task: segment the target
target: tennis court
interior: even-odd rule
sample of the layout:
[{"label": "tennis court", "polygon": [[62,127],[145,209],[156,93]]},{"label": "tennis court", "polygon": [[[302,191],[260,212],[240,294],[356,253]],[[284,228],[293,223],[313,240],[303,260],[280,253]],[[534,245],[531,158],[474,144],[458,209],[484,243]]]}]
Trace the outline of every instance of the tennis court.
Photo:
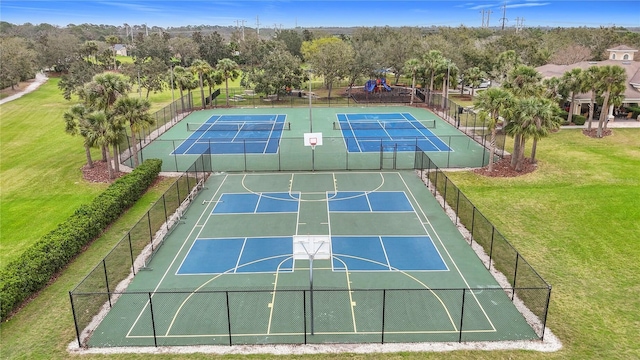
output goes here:
[{"label": "tennis court", "polygon": [[[291,171],[332,170],[411,169],[415,166],[413,153],[418,148],[429,153],[430,158],[442,167],[478,167],[486,165],[488,158],[487,149],[425,108],[400,107],[328,108],[263,108],[256,109],[238,108],[195,111],[147,145],[139,153],[140,159],[158,158],[163,160],[163,171],[183,171],[203,152],[212,154],[211,163],[215,171]],[[323,145],[317,147],[314,153],[303,141],[305,133],[322,133]]]},{"label": "tennis court", "polygon": [[144,271],[138,272],[125,292],[121,294],[88,342],[93,347],[161,345],[380,342],[469,341],[538,339],[537,335],[517,310],[509,297],[487,270],[427,189],[413,171],[371,172],[342,172],[233,174],[217,173],[210,176],[202,190]]},{"label": "tennis court", "polygon": [[194,131],[190,136],[177,146],[172,155],[196,154],[198,155],[207,152],[215,154],[260,153],[264,154],[277,152],[282,131],[288,128],[286,121],[286,115],[274,114],[263,114],[241,115],[229,114],[231,115],[213,115],[203,123],[187,123],[187,131]]},{"label": "tennis court", "polygon": [[342,132],[347,148],[349,152],[379,152],[381,148],[385,151],[414,151],[418,146],[424,151],[451,151],[451,148],[427,127],[436,128],[436,120],[420,121],[410,113],[355,113],[345,114],[337,114],[338,120],[337,124]]}]

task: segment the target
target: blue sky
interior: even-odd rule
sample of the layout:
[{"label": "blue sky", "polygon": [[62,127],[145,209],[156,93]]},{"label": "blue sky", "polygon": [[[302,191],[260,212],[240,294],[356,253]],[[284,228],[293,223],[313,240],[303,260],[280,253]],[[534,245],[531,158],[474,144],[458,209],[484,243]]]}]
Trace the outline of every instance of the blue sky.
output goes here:
[{"label": "blue sky", "polygon": [[259,17],[260,27],[278,28],[337,26],[462,26],[481,27],[483,15],[480,11],[485,10],[485,21],[489,10],[489,23],[493,26],[500,25],[503,14],[502,6],[506,4],[506,26],[516,26],[516,19],[524,19],[524,26],[594,27],[615,25],[630,27],[640,27],[640,0],[610,1],[566,1],[546,0],[470,1],[440,1],[418,0],[413,1],[341,0],[312,1],[308,0],[275,1],[263,0],[195,0],[179,1],[157,0],[78,0],[72,1],[0,0],[0,20],[16,24],[29,22],[33,24],[46,23],[61,26],[84,23],[118,25],[123,23],[165,27],[189,25],[208,25],[235,26],[237,21],[244,21],[245,26],[256,28],[256,17]]}]

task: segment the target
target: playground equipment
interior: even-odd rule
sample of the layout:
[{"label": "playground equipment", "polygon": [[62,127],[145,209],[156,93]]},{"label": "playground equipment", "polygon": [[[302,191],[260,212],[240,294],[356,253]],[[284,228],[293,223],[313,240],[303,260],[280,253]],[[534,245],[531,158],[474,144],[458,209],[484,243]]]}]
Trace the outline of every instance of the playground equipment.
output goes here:
[{"label": "playground equipment", "polygon": [[382,92],[383,89],[387,91],[391,91],[392,90],[390,86],[386,83],[386,78],[379,78],[377,79],[371,79],[366,82],[365,86],[365,90],[370,93],[372,92],[379,93],[377,92]]}]

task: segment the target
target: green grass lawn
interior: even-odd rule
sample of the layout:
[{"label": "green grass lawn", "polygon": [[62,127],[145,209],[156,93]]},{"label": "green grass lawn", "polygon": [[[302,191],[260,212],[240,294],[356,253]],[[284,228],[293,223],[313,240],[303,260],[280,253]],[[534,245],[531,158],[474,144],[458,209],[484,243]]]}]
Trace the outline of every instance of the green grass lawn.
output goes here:
[{"label": "green grass lawn", "polygon": [[[483,178],[469,172],[451,172],[449,176],[553,287],[548,325],[564,344],[563,349],[553,354],[528,351],[463,351],[425,354],[413,353],[357,355],[341,354],[282,357],[286,359],[370,359],[514,359],[623,359],[640,358],[640,346],[637,340],[640,333],[640,248],[637,243],[640,232],[640,129],[613,129],[614,135],[603,139],[586,138],[577,130],[563,130],[540,141],[538,149],[539,168],[536,172],[512,179]],[[39,90],[20,99],[1,106],[2,120],[0,129],[2,192],[1,196],[2,262],[10,259],[72,212],[79,204],[88,202],[106,186],[83,183],[79,169],[85,161],[80,139],[68,136],[63,132],[61,114],[71,105],[61,98],[53,78]],[[65,359],[71,357],[65,349],[75,336],[68,293],[104,256],[160,195],[171,181],[163,181],[153,189],[86,251],[75,259],[48,288],[10,320],[0,325],[1,357],[13,359]],[[212,358],[201,354],[164,355],[153,358]],[[151,357],[144,354],[109,355],[113,359],[139,359]],[[274,356],[254,355],[241,358],[267,359]],[[105,358],[105,355],[86,355],[83,359]]]}]

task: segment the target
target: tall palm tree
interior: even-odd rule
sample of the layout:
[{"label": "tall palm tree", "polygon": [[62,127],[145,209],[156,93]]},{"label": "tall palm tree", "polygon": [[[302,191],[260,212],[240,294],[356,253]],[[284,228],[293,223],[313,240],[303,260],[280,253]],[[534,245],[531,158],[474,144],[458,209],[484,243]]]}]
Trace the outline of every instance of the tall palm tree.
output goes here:
[{"label": "tall palm tree", "polygon": [[566,72],[565,72],[561,79],[562,85],[569,93],[569,97],[570,101],[569,110],[567,121],[571,124],[574,110],[575,100],[576,95],[581,92],[582,88],[584,87],[582,83],[583,79],[582,70],[581,68],[575,68],[571,70]]},{"label": "tall palm tree", "polygon": [[557,104],[553,100],[544,98],[538,98],[536,105],[534,116],[534,120],[535,128],[531,129],[533,139],[531,153],[531,159],[532,163],[536,163],[536,158],[537,142],[542,138],[548,136],[551,131],[559,129],[563,119],[560,115],[560,109]]},{"label": "tall palm tree", "polygon": [[495,148],[497,131],[497,126],[499,119],[512,104],[513,102],[513,97],[511,93],[500,88],[490,88],[478,94],[474,102],[474,107],[480,109],[481,115],[487,117],[487,127],[491,132],[489,155],[490,153],[488,168],[490,173],[493,169],[493,156],[495,152]]},{"label": "tall palm tree", "polygon": [[109,115],[108,113],[111,107],[119,97],[127,94],[131,88],[130,84],[125,76],[110,72],[105,72],[94,76],[92,82],[94,84],[89,84],[88,90],[92,92],[90,96],[95,101],[96,109],[103,110]]},{"label": "tall palm tree", "polygon": [[435,77],[439,70],[441,69],[444,62],[444,57],[440,51],[436,50],[432,50],[423,56],[423,64],[425,69],[428,74],[430,79],[429,86],[429,92],[425,98],[425,102],[430,105],[430,98],[433,91]]},{"label": "tall palm tree", "polygon": [[419,59],[415,58],[411,58],[405,62],[404,71],[408,73],[411,73],[412,79],[412,83],[410,105],[413,105],[415,95],[416,77],[417,72],[420,68],[422,65]]},{"label": "tall palm tree", "polygon": [[199,81],[199,85],[201,93],[202,108],[205,109],[204,84],[204,79],[203,81],[204,74],[208,73],[212,68],[210,64],[206,60],[197,59],[191,65],[190,69],[193,74],[198,76]]},{"label": "tall palm tree", "polygon": [[229,106],[229,84],[228,86],[229,79],[233,80],[237,79],[240,74],[238,64],[234,61],[228,58],[224,58],[219,60],[217,64],[216,68],[221,75],[225,82],[226,98],[226,105]]},{"label": "tall palm tree", "polygon": [[106,161],[109,179],[114,179],[114,172],[111,163],[111,157],[108,148],[113,142],[114,135],[110,130],[108,120],[105,112],[101,110],[97,110],[90,113],[86,116],[89,134],[88,135],[93,143],[103,148],[107,148],[106,155]]},{"label": "tall palm tree", "polygon": [[184,100],[184,93],[183,95],[184,90],[192,90],[197,87],[193,74],[192,74],[183,67],[177,65],[174,69],[174,81],[177,88],[179,89],[182,109],[184,111],[185,107]]},{"label": "tall palm tree", "polygon": [[83,144],[87,161],[87,165],[90,169],[94,167],[90,149],[93,145],[91,139],[87,134],[86,128],[88,126],[86,118],[88,111],[84,105],[80,104],[76,104],[64,113],[63,116],[65,123],[65,132],[73,136],[80,135],[83,137]]},{"label": "tall palm tree", "polygon": [[151,106],[149,101],[145,99],[126,97],[120,97],[114,105],[114,110],[117,120],[129,126],[131,134],[131,145],[133,152],[134,165],[136,168],[139,164],[136,134],[143,130],[145,130],[155,123],[155,121],[149,113],[150,106]]},{"label": "tall palm tree", "polygon": [[[534,97],[539,95],[542,93],[543,89],[541,82],[542,76],[535,68],[523,65],[520,65],[514,69],[507,75],[507,79],[503,84],[504,88],[512,92],[513,95],[518,98]],[[514,154],[518,154],[521,150],[519,146],[524,145],[524,140],[522,137],[522,132],[514,131]],[[518,159],[516,156],[512,156],[511,163],[511,167],[516,167],[516,163]],[[505,129],[508,125],[510,124],[505,124]],[[514,117],[510,117],[509,119],[516,118]]]},{"label": "tall palm tree", "polygon": [[582,72],[583,76],[582,83],[583,87],[582,92],[590,92],[591,96],[590,98],[589,109],[588,122],[587,129],[591,131],[593,118],[596,102],[596,98],[598,89],[599,66],[591,66],[586,70]]},{"label": "tall palm tree", "polygon": [[598,73],[598,84],[600,88],[605,89],[603,93],[603,103],[599,120],[597,133],[597,137],[602,137],[603,126],[608,115],[609,99],[613,97],[617,97],[624,92],[626,79],[627,78],[625,69],[616,65],[611,66],[607,65],[605,66],[601,66]]}]

